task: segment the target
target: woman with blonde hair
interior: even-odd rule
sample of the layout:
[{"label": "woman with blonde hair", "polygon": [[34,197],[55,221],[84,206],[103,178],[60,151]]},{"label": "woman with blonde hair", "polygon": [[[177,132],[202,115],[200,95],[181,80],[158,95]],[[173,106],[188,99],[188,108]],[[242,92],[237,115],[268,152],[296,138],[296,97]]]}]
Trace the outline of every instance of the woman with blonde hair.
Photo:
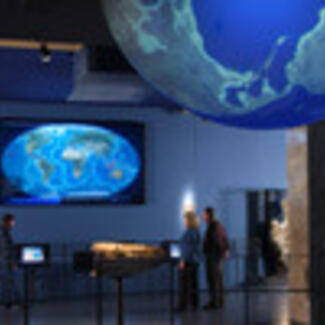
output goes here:
[{"label": "woman with blonde hair", "polygon": [[180,240],[181,252],[181,260],[179,266],[180,271],[179,274],[179,311],[185,311],[188,305],[188,301],[190,300],[191,306],[194,310],[198,308],[199,304],[198,274],[201,254],[201,238],[199,228],[199,219],[196,213],[191,211],[192,212],[186,212],[184,216],[184,224],[186,229]]}]

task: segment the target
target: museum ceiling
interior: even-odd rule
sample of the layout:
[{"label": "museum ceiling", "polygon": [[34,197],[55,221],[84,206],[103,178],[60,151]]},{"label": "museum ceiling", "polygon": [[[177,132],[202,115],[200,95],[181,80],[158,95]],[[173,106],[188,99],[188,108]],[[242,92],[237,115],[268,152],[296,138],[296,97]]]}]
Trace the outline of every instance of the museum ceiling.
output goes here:
[{"label": "museum ceiling", "polygon": [[[1,79],[6,86],[1,89],[0,98],[10,100],[43,100],[64,101],[75,92],[84,94],[84,85],[75,82],[74,69],[75,60],[71,54],[78,52],[82,48],[87,47],[86,56],[87,71],[91,73],[103,72],[114,75],[128,74],[135,77],[135,86],[140,92],[145,94],[136,102],[148,105],[161,105],[173,111],[178,108],[149,87],[150,91],[137,80],[135,71],[118,48],[110,34],[101,7],[100,0],[0,0],[0,66],[2,73]],[[42,43],[52,52],[51,65],[43,66],[40,57]],[[124,86],[120,81],[123,98],[127,97],[124,90],[129,89],[130,81],[125,76],[126,82]],[[107,85],[104,81],[103,85],[111,89],[112,85],[109,79]],[[110,97],[108,96],[96,100],[110,101]],[[5,80],[13,80],[13,82],[5,82]],[[59,75],[57,71],[63,71]],[[58,75],[62,80],[58,81]]]},{"label": "museum ceiling", "polygon": [[81,42],[87,44],[97,44],[114,46],[112,39],[107,29],[104,17],[101,10],[100,0],[4,0],[0,1],[0,38],[8,38],[73,42]]},{"label": "museum ceiling", "polygon": [[99,0],[2,0],[0,3],[0,48],[35,49],[43,42],[46,43],[53,50],[76,52],[81,46],[85,46],[89,48],[89,68],[93,71],[103,71],[125,73],[134,73],[134,69],[130,66],[121,53],[112,38],[107,27],[105,19],[101,9],[101,5]]}]

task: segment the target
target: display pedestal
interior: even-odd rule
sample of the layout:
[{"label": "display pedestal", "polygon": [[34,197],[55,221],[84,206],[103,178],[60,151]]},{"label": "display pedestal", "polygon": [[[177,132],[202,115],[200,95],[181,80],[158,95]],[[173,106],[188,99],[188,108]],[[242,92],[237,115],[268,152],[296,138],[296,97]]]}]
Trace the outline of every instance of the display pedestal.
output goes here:
[{"label": "display pedestal", "polygon": [[175,323],[175,301],[174,297],[175,291],[175,269],[177,266],[177,262],[176,264],[173,260],[170,264],[170,325],[174,325]]},{"label": "display pedestal", "polygon": [[[104,313],[103,306],[104,302],[103,283],[103,276],[104,274],[114,280],[116,284],[117,293],[116,296],[116,325],[124,325],[124,282],[127,277],[131,276],[130,272],[126,274],[122,273],[119,275],[115,273],[113,277],[107,274],[107,269],[104,273],[101,262],[98,266],[96,274],[97,276],[97,300],[96,304],[97,316],[97,325],[104,325]],[[174,294],[175,290],[174,286],[175,278],[175,263],[171,261],[170,266],[170,324],[173,325],[175,322],[175,308]],[[137,271],[133,274],[138,273]]]},{"label": "display pedestal", "polygon": [[124,281],[122,277],[118,277],[117,279],[116,277],[117,289],[117,325],[123,325],[124,321],[124,313],[123,306],[124,308],[123,299],[123,281]]},{"label": "display pedestal", "polygon": [[97,283],[97,302],[96,306],[97,314],[97,325],[102,325],[104,324],[103,319],[104,319],[103,306],[103,276],[101,268],[99,268],[97,272],[97,279],[96,277]]},{"label": "display pedestal", "polygon": [[24,271],[24,302],[23,307],[24,315],[23,320],[24,318],[24,325],[29,325],[30,323],[30,297],[29,293],[30,281],[30,275],[31,269],[29,268],[25,268]]},{"label": "display pedestal", "polygon": [[[117,325],[123,325],[124,323],[124,313],[123,306],[124,308],[123,299],[123,284],[124,280],[122,277],[118,277],[115,279],[117,286],[116,308],[116,319]],[[101,272],[97,272],[97,325],[103,325],[104,323],[104,317],[103,306],[104,302],[103,287],[103,277]]]}]

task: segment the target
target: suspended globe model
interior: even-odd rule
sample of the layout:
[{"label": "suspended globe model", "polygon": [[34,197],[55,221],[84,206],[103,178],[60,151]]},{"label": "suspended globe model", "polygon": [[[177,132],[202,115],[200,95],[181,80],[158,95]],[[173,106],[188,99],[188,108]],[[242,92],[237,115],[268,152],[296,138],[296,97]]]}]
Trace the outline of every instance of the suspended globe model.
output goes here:
[{"label": "suspended globe model", "polygon": [[269,128],[293,126],[312,122],[325,118],[325,0],[122,0],[103,0],[105,13],[112,34],[127,57],[144,77],[168,97],[184,107],[205,118],[231,125],[255,128]]}]

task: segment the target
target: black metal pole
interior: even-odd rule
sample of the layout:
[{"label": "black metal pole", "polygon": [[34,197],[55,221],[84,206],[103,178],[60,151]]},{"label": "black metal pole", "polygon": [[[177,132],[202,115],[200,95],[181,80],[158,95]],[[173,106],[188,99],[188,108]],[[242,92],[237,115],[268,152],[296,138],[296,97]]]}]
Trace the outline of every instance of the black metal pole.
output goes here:
[{"label": "black metal pole", "polygon": [[24,269],[24,325],[29,325],[30,315],[30,309],[29,292],[29,285],[30,279],[29,272],[30,274],[30,270],[28,267]]},{"label": "black metal pole", "polygon": [[236,252],[234,256],[235,260],[235,276],[236,286],[240,283],[239,266],[240,260],[239,262],[240,256],[237,250],[237,245],[236,247]]},{"label": "black metal pole", "polygon": [[103,325],[103,282],[103,278],[101,262],[100,263],[97,270],[97,325]]},{"label": "black metal pole", "polygon": [[246,275],[245,288],[245,298],[244,296],[245,302],[244,304],[245,308],[245,323],[246,325],[250,325],[250,284],[249,279]]},{"label": "black metal pole", "polygon": [[174,269],[175,267],[173,262],[171,262],[170,265],[170,325],[174,325],[175,323],[175,308],[174,293],[175,289],[174,286],[175,280],[174,273]]},{"label": "black metal pole", "polygon": [[117,285],[117,325],[123,325],[124,323],[124,319],[123,300],[123,279],[122,277],[118,277],[117,279],[116,277]]}]

